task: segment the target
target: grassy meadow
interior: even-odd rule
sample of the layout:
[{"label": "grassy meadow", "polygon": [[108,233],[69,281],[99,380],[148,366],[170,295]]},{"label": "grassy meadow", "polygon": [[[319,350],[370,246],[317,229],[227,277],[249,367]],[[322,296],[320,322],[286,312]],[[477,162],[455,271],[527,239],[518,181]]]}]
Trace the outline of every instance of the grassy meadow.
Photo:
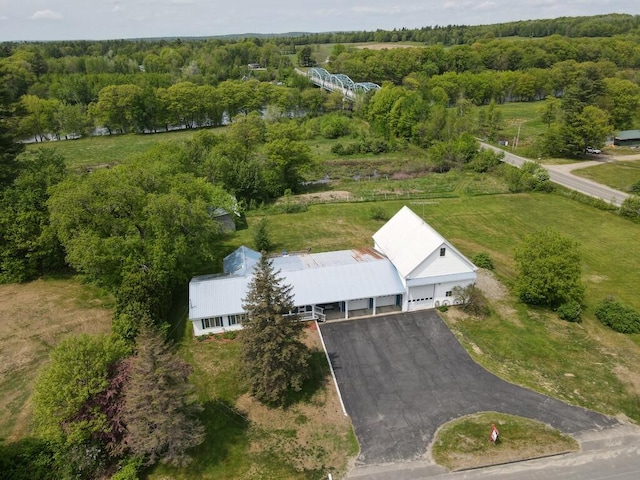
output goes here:
[{"label": "grassy meadow", "polygon": [[50,350],[63,339],[76,334],[98,334],[110,332],[113,299],[100,290],[70,278],[49,278],[28,283],[0,285],[0,439],[14,441],[29,435],[32,427],[30,399],[35,379],[41,367],[47,363]]},{"label": "grassy meadow", "polygon": [[177,140],[188,140],[198,130],[186,130],[149,134],[108,135],[82,138],[78,139],[38,143],[32,143],[27,146],[27,151],[35,150],[39,148],[53,148],[64,157],[68,168],[72,171],[80,171],[92,167],[109,166],[122,163],[132,156],[142,153],[159,143]]},{"label": "grassy meadow", "polygon": [[586,178],[611,187],[624,192],[629,192],[632,185],[636,183],[640,182],[640,160],[624,160],[620,161],[610,162],[582,169],[578,169],[571,172],[575,175]]}]

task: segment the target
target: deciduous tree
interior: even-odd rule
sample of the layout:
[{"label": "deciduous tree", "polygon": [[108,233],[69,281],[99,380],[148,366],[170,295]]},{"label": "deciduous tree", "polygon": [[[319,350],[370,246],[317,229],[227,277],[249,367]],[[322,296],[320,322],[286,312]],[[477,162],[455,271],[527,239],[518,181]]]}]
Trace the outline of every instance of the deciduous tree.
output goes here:
[{"label": "deciduous tree", "polygon": [[0,281],[23,281],[34,278],[45,273],[54,271],[64,266],[64,251],[49,221],[49,211],[46,204],[49,197],[49,189],[61,181],[65,175],[64,159],[52,149],[42,149],[34,154],[24,157],[19,175],[11,186],[0,192]]},{"label": "deciduous tree", "polygon": [[51,443],[56,450],[56,457],[64,473],[61,478],[96,478],[109,462],[110,439],[118,436],[110,415],[115,397],[104,395],[111,385],[111,376],[117,363],[129,353],[124,343],[111,337],[82,335],[63,340],[51,352],[49,365],[42,370],[36,382],[33,399],[36,430],[39,436]]},{"label": "deciduous tree", "polygon": [[551,229],[544,229],[525,238],[524,242],[516,250],[515,258],[518,271],[518,275],[515,286],[520,299],[528,304],[549,306],[554,308],[571,301],[580,303],[583,298],[585,290],[581,280],[581,256],[578,242]]}]

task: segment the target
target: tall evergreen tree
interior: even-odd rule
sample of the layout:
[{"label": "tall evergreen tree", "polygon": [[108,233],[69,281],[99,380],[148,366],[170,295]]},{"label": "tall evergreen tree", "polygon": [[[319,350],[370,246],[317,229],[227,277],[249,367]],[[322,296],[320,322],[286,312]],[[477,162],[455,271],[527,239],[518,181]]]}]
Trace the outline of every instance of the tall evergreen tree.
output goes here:
[{"label": "tall evergreen tree", "polygon": [[17,175],[19,169],[19,165],[15,158],[25,149],[24,144],[16,141],[15,134],[17,126],[16,122],[15,101],[5,83],[5,72],[0,64],[0,190],[5,186],[10,185]]},{"label": "tall evergreen tree", "polygon": [[271,241],[269,229],[269,222],[267,217],[262,217],[258,223],[254,232],[253,238],[257,251],[262,252],[270,252],[273,248],[273,242]]},{"label": "tall evergreen tree", "polygon": [[130,375],[124,390],[125,399],[122,414],[122,418],[126,427],[125,440],[127,448],[134,456],[143,457],[146,465],[152,465],[158,462],[180,465],[185,465],[191,460],[186,451],[201,444],[205,439],[204,428],[196,415],[203,409],[195,399],[192,387],[188,380],[191,370],[188,364],[176,355],[157,330],[148,327],[142,329],[137,339],[136,347],[137,351],[132,360]]},{"label": "tall evergreen tree", "polygon": [[270,261],[263,255],[255,270],[244,305],[247,316],[239,336],[241,344],[242,366],[253,396],[267,405],[280,406],[286,404],[290,390],[299,391],[308,375],[309,350],[300,340],[304,327],[296,315],[289,314],[295,309],[290,285],[281,285],[282,280],[274,270]]}]

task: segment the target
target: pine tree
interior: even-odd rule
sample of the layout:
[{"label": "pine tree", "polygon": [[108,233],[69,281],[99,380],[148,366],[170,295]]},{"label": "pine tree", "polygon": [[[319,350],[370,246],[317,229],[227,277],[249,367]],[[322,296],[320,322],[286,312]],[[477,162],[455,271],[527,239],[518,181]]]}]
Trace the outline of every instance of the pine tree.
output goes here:
[{"label": "pine tree", "polygon": [[264,254],[255,270],[244,305],[247,316],[239,336],[241,344],[242,368],[248,381],[252,395],[260,401],[268,405],[279,406],[285,405],[291,390],[300,391],[304,381],[308,376],[309,349],[300,341],[304,326],[296,315],[289,315],[294,309],[292,286],[281,285],[282,280]]},{"label": "pine tree", "polygon": [[19,172],[19,164],[16,158],[25,149],[24,144],[16,141],[16,121],[17,117],[14,104],[15,100],[6,85],[5,71],[0,64],[0,191],[6,186],[11,184]]},{"label": "pine tree", "polygon": [[269,227],[269,223],[267,217],[262,217],[257,224],[253,239],[256,247],[257,251],[262,252],[270,252],[273,248],[273,244],[270,237]]},{"label": "pine tree", "polygon": [[190,366],[177,356],[156,330],[147,327],[142,329],[137,339],[136,346],[137,352],[132,361],[130,377],[125,388],[125,399],[122,418],[126,426],[125,442],[128,449],[135,456],[143,457],[147,466],[159,462],[181,466],[187,464],[191,460],[185,451],[201,444],[205,439],[204,428],[196,415],[203,409],[195,400],[192,387],[188,381]]}]

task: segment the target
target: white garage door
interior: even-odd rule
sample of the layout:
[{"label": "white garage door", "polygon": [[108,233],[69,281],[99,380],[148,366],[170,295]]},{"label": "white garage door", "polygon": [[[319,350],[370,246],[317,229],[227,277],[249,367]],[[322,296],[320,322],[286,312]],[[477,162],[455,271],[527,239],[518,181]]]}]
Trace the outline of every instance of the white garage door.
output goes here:
[{"label": "white garage door", "polygon": [[434,300],[435,285],[427,285],[425,286],[412,287],[409,289],[408,302],[408,311],[430,308],[433,308]]},{"label": "white garage door", "polygon": [[349,301],[349,310],[352,311],[350,310],[364,309],[369,308],[369,300],[370,299],[367,298],[363,299],[358,299]]},{"label": "white garage door", "polygon": [[396,305],[396,295],[389,295],[391,296],[387,296],[377,297],[376,302],[376,306],[379,307],[388,306],[392,306]]}]

